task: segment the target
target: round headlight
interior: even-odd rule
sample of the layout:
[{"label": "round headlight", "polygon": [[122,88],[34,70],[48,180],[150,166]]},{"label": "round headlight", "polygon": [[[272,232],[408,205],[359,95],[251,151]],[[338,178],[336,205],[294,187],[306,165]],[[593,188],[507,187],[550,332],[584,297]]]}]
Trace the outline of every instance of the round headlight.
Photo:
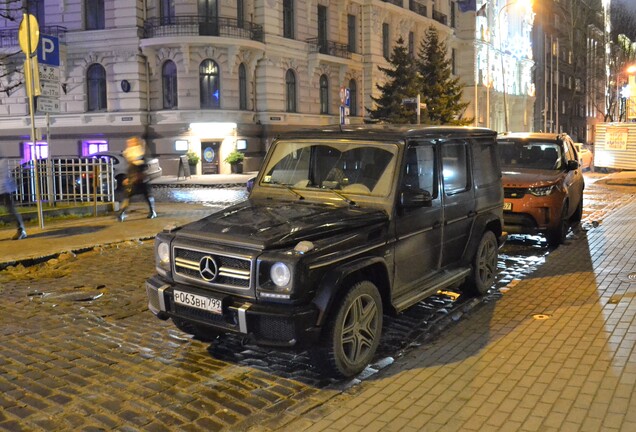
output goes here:
[{"label": "round headlight", "polygon": [[271,267],[270,274],[272,280],[275,285],[281,287],[288,285],[291,279],[291,272],[288,266],[281,262],[277,262]]},{"label": "round headlight", "polygon": [[160,243],[157,248],[157,252],[159,260],[163,263],[165,263],[169,262],[170,256],[169,246],[168,243]]}]

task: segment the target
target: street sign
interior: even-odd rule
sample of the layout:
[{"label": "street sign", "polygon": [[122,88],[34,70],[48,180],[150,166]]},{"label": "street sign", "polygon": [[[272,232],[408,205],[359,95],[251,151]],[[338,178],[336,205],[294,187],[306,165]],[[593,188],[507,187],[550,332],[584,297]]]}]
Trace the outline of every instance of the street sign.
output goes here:
[{"label": "street sign", "polygon": [[39,76],[41,80],[54,81],[59,81],[60,76],[59,67],[52,67],[48,65],[39,64]]},{"label": "street sign", "polygon": [[59,39],[56,37],[48,35],[41,35],[40,40],[37,51],[38,58],[39,64],[45,64],[53,66],[60,66],[59,43]]},{"label": "street sign", "polygon": [[45,97],[41,96],[37,100],[38,107],[37,109],[42,112],[57,113],[60,111],[60,103],[58,98]]},{"label": "street sign", "polygon": [[55,98],[59,98],[60,94],[60,87],[59,82],[54,81],[40,80],[40,90],[41,88],[40,95],[42,96]]},{"label": "street sign", "polygon": [[19,44],[22,50],[26,54],[33,54],[37,48],[39,39],[39,26],[36,17],[30,14],[23,14],[23,18],[20,23],[18,34]]},{"label": "street sign", "polygon": [[[345,97],[344,104],[346,107],[350,107],[350,90],[347,86],[347,88],[345,88]],[[348,113],[347,114],[348,116]]]},{"label": "street sign", "polygon": [[414,97],[410,98],[403,98],[402,100],[402,104],[415,104],[418,102],[418,98],[417,97]]}]

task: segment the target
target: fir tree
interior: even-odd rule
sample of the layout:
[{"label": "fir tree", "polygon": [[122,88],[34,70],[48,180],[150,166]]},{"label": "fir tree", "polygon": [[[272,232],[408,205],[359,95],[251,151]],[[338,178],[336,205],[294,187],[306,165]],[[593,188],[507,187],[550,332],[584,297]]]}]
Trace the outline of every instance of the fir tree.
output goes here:
[{"label": "fir tree", "polygon": [[452,78],[451,61],[446,55],[447,51],[446,44],[440,40],[437,30],[432,26],[427,30],[425,39],[421,43],[417,60],[417,68],[422,78],[420,90],[422,101],[426,104],[426,108],[422,110],[422,123],[465,125],[471,124],[474,119],[462,119],[462,115],[469,103],[461,101],[462,95],[462,90],[459,77]]},{"label": "fir tree", "polygon": [[404,40],[400,37],[397,42],[389,59],[390,67],[386,68],[378,66],[378,69],[386,75],[387,79],[383,85],[376,84],[377,89],[381,91],[381,96],[372,98],[376,105],[375,109],[367,109],[372,119],[393,123],[416,123],[416,114],[413,104],[405,105],[401,102],[403,98],[413,98],[417,96],[420,83],[414,58],[408,52]]}]

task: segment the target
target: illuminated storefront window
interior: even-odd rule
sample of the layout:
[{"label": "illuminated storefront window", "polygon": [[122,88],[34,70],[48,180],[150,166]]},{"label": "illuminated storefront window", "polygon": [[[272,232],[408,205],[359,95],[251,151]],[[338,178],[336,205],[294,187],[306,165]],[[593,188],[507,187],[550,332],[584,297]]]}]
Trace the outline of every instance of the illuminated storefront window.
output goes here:
[{"label": "illuminated storefront window", "polygon": [[44,141],[37,141],[35,145],[31,142],[23,142],[23,162],[36,159],[43,159],[48,157],[48,142]]},{"label": "illuminated storefront window", "polygon": [[82,156],[88,156],[100,152],[108,151],[109,149],[108,142],[104,140],[83,140],[82,143]]}]

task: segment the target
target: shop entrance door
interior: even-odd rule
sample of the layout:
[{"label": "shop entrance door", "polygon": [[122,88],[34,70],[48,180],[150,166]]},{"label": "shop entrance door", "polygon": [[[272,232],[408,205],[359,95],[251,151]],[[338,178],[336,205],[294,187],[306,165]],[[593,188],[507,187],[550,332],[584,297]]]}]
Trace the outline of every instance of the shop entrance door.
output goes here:
[{"label": "shop entrance door", "polygon": [[219,174],[219,152],[220,142],[201,142],[201,153],[202,157],[201,161],[202,167],[202,175],[211,174]]}]

